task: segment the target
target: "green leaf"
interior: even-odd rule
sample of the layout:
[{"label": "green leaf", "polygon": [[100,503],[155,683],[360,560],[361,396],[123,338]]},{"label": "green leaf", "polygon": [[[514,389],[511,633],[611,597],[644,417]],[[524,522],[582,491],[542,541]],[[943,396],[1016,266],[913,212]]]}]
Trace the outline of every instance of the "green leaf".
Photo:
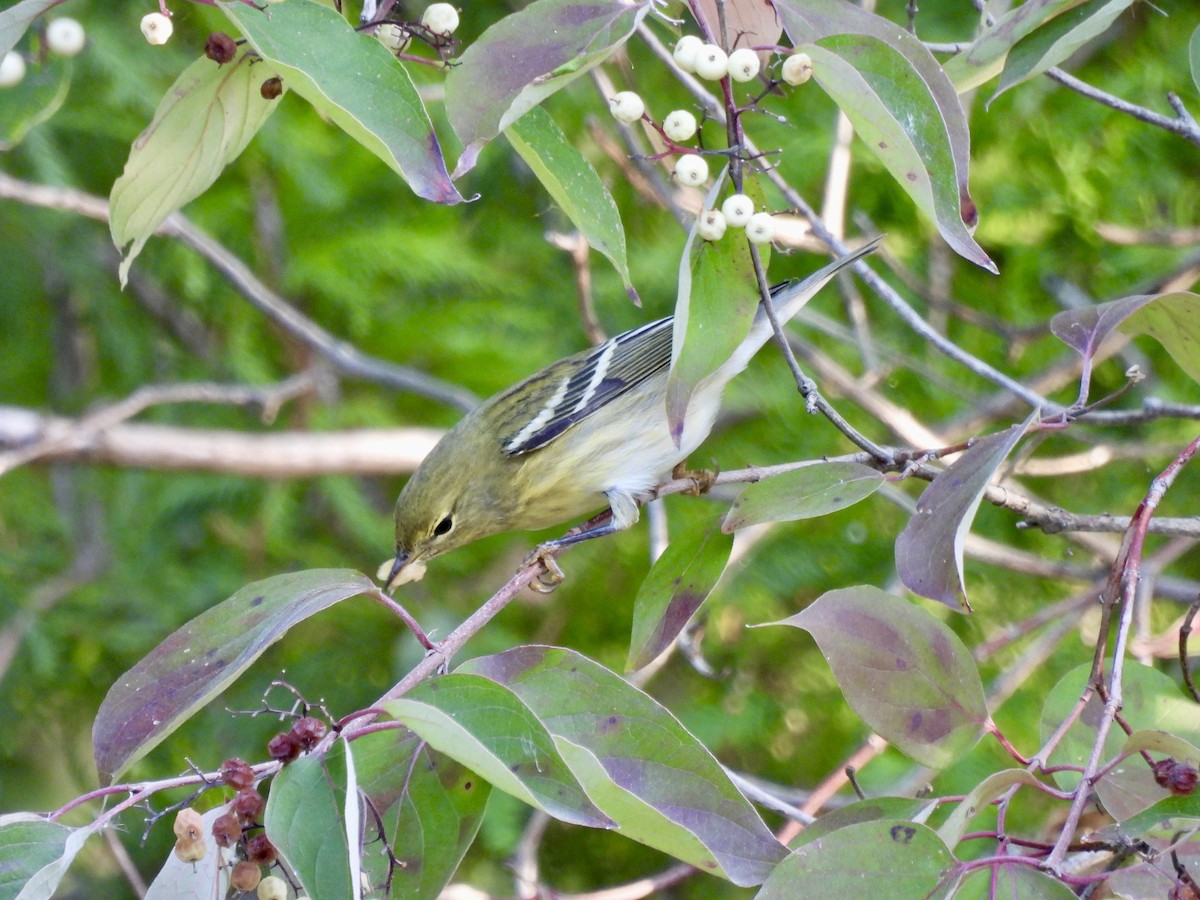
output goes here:
[{"label": "green leaf", "polygon": [[[351,847],[347,840],[348,825],[347,810],[348,799],[357,805],[358,797],[349,779],[348,766],[349,756],[344,742],[337,742],[325,756],[305,755],[285,765],[273,779],[264,817],[266,833],[312,900],[332,900],[360,896],[356,878],[352,876]],[[358,829],[354,828],[354,854],[359,852]]]},{"label": "green leaf", "polygon": [[1197,27],[1193,32],[1189,41],[1189,63],[1193,81],[1198,91],[1200,91],[1200,27]]},{"label": "green leaf", "polygon": [[924,900],[932,896],[954,864],[953,857],[934,831],[923,825],[896,819],[885,819],[849,825],[839,829],[799,848],[778,865],[754,900],[793,900],[804,897],[878,897],[890,900]]},{"label": "green leaf", "polygon": [[296,624],[349,597],[376,590],[373,582],[352,570],[321,570],[317,569],[277,576],[247,585],[225,601],[201,614],[171,635],[113,685],[100,708],[93,727],[93,750],[101,779],[111,781],[179,727],[191,715],[224,690],[270,646]]},{"label": "green leaf", "polygon": [[1130,838],[1140,838],[1151,832],[1163,832],[1172,833],[1183,830],[1194,830],[1200,823],[1200,790],[1184,796],[1169,796],[1155,803],[1142,812],[1121,821],[1118,826],[1121,833]]},{"label": "green leaf", "polygon": [[607,829],[614,823],[594,806],[561,757],[544,725],[510,690],[490,680],[471,674],[452,674],[424,682],[401,699],[384,704],[386,711],[438,750],[479,774],[495,787],[563,822]]},{"label": "green leaf", "polygon": [[92,831],[85,829],[75,829],[53,822],[32,813],[16,813],[0,816],[0,900],[9,900],[19,897],[23,900],[49,900],[82,843],[79,834],[84,840]]},{"label": "green leaf", "polygon": [[988,105],[1003,93],[1012,87],[1037,76],[1067,59],[1081,47],[1107,30],[1121,13],[1131,5],[1134,0],[1088,0],[1081,5],[1060,15],[1019,41],[1010,51],[997,90],[988,101]]},{"label": "green leaf", "polygon": [[747,487],[733,504],[721,528],[727,533],[762,522],[790,521],[823,516],[841,510],[873,494],[884,482],[883,475],[868,467],[854,462],[822,462],[801,467],[763,480]]},{"label": "green leaf", "polygon": [[198,59],[179,76],[160,103],[150,124],[135,141],[122,175],[115,181],[110,198],[110,229],[115,245],[125,253],[118,273],[124,286],[129,268],[151,235],[169,215],[205,191],[216,179],[228,163],[237,157],[278,105],[261,97],[260,85],[275,73],[267,66],[253,61],[245,52],[236,61],[222,66],[206,58]]},{"label": "green leaf", "polygon": [[944,768],[976,744],[989,718],[980,676],[968,650],[949,628],[912,603],[867,585],[826,592],[802,612],[774,624],[801,628],[811,633],[828,662],[848,703],[867,725],[915,761],[933,768]]},{"label": "green leaf", "polygon": [[418,196],[441,204],[457,204],[464,200],[451,182],[437,136],[413,81],[399,61],[371,35],[359,34],[338,12],[316,0],[296,0],[270,5],[265,11],[235,0],[217,3],[239,29],[256,51],[284,77],[284,83],[400,175]]},{"label": "green leaf", "polygon": [[491,790],[490,784],[456,761],[439,752],[405,728],[364,735],[353,742],[362,791],[380,817],[391,852],[401,865],[391,870],[387,856],[368,852],[363,859],[372,883],[378,885],[392,877],[392,895],[413,900],[435,900],[452,877],[478,831]]},{"label": "green leaf", "polygon": [[537,0],[495,23],[467,48],[447,76],[445,102],[451,125],[465,146],[454,173],[456,178],[472,169],[483,146],[542,101],[605,60],[632,35],[652,5],[648,0],[594,0],[585,4],[576,0]]},{"label": "green leaf", "polygon": [[961,840],[970,822],[989,804],[1000,797],[1012,787],[1018,785],[1037,787],[1042,783],[1027,770],[1014,768],[996,772],[986,778],[959,802],[944,824],[937,830],[940,837],[951,848],[955,847]]},{"label": "green leaf", "polygon": [[[1122,688],[1122,717],[1137,732],[1164,732],[1194,746],[1200,746],[1200,725],[1195,706],[1168,676],[1150,667],[1126,661]],[[1148,765],[1139,754],[1122,760],[1096,783],[1096,791],[1107,812],[1120,821],[1131,818],[1167,796],[1168,792],[1156,784]],[[1091,754],[1104,704],[1093,694],[1047,761],[1050,766],[1083,766]],[[1067,673],[1055,686],[1047,697],[1042,711],[1040,729],[1044,739],[1049,737],[1074,710],[1090,673],[1091,665],[1086,663]],[[1115,727],[1108,732],[1102,758],[1105,763],[1119,757],[1127,739],[1121,728]],[[1079,772],[1061,771],[1052,774],[1055,781],[1062,789],[1073,790],[1079,782]],[[1151,739],[1139,736],[1138,741]]]},{"label": "green leaf", "polygon": [[506,129],[505,135],[555,201],[591,246],[607,257],[617,270],[628,293],[636,302],[637,296],[630,279],[624,230],[616,203],[591,164],[568,140],[548,112],[536,106]]},{"label": "green leaf", "polygon": [[1083,3],[1088,0],[1026,0],[1026,2],[1011,10],[992,23],[982,22],[981,32],[972,44],[946,62],[945,71],[959,93],[964,93],[984,83],[1000,73],[1009,52],[1019,41],[1050,19]]},{"label": "green leaf", "polygon": [[943,238],[955,252],[994,274],[998,269],[971,235],[979,217],[969,191],[970,132],[954,86],[928,50],[912,35],[889,20],[841,0],[773,0],[793,44],[813,57],[815,81],[831,96],[853,124],[855,131],[926,215],[933,220]]},{"label": "green leaf", "polygon": [[474,672],[508,687],[530,708],[552,735],[572,770],[597,805],[616,822],[620,833],[744,887],[762,882],[786,852],[711,754],[663,707],[616,674],[573,651],[548,647],[527,646],[467,662],[460,671]]},{"label": "green leaf", "polygon": [[988,868],[968,873],[953,893],[953,900],[992,900],[1002,897],[1006,900],[1073,900],[1077,894],[1055,878],[1023,864],[1013,863],[999,865],[994,871]]},{"label": "green leaf", "polygon": [[[667,386],[667,411],[669,426],[677,444],[681,441],[689,404],[702,383],[728,361],[750,330],[760,300],[748,240],[736,237],[716,242],[700,241],[693,222],[681,259],[673,327],[673,358]],[[705,199],[704,208],[714,207],[726,175],[724,169]],[[761,260],[765,268],[769,260],[764,252]]]},{"label": "green leaf", "polygon": [[714,521],[705,529],[692,529],[674,535],[668,547],[655,563],[639,589],[634,608],[631,643],[626,665],[627,672],[651,663],[676,637],[716,585],[727,565],[732,546],[732,538],[720,530],[718,521]]},{"label": "green leaf", "polygon": [[820,816],[817,821],[807,826],[790,842],[789,847],[795,849],[849,825],[886,819],[901,819],[923,824],[930,814],[936,809],[937,803],[928,799],[919,799],[895,797],[878,797],[854,802]]},{"label": "green leaf", "polygon": [[936,476],[918,500],[916,512],[897,539],[895,549],[897,571],[905,587],[917,594],[943,603],[952,608],[970,607],[967,599],[963,566],[965,541],[991,477],[1010,454],[1039,414],[1035,409],[1024,422],[997,433],[974,440],[969,448],[951,465]]},{"label": "green leaf", "polygon": [[32,21],[62,1],[63,0],[23,0],[0,12],[0,58],[12,50],[27,30]]},{"label": "green leaf", "polygon": [[1180,291],[1154,296],[1151,302],[1139,307],[1119,326],[1121,331],[1131,335],[1146,334],[1158,341],[1178,365],[1195,381],[1200,383],[1200,295],[1190,292]]}]

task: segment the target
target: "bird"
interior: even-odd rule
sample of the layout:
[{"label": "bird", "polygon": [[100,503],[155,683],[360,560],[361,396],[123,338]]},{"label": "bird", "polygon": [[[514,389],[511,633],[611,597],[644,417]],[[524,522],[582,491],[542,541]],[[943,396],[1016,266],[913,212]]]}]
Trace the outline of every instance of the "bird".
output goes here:
[{"label": "bird", "polygon": [[[727,360],[693,389],[679,433],[672,433],[667,412],[668,379],[673,359],[673,316],[659,319],[611,338],[593,348],[556,361],[475,407],[439,440],[401,490],[395,506],[395,557],[381,565],[378,577],[389,591],[423,576],[429,560],[480,539],[499,533],[539,530],[570,521],[607,506],[611,516],[601,523],[601,517],[540,548],[555,548],[624,530],[638,522],[640,504],[653,496],[653,490],[707,438],[717,417],[724,389],[773,334],[773,327],[761,303],[745,338]],[[837,273],[874,251],[878,239],[833,261],[806,279],[776,286],[770,294],[779,322],[784,324]]]}]

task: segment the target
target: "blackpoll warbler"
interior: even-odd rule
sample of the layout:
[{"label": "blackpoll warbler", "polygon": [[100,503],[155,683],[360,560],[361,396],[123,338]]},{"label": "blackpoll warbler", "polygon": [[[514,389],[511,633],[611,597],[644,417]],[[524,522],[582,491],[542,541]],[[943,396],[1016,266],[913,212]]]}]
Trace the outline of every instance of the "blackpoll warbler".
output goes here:
[{"label": "blackpoll warbler", "polygon": [[[544,529],[609,505],[612,521],[543,546],[558,546],[628,528],[638,521],[639,505],[668,474],[707,438],[719,411],[722,391],[772,335],[771,323],[761,306],[747,335],[728,360],[698,385],[690,398],[678,442],[669,431],[666,407],[668,376],[673,357],[672,316],[618,335],[594,348],[560,360],[479,405],[444,436],[423,461],[398,496],[395,512],[396,558],[379,569],[388,589],[423,576],[427,560],[474,541],[500,532]],[[803,281],[784,284],[771,292],[778,319],[785,323],[838,272],[874,250],[876,241],[832,262]]]}]

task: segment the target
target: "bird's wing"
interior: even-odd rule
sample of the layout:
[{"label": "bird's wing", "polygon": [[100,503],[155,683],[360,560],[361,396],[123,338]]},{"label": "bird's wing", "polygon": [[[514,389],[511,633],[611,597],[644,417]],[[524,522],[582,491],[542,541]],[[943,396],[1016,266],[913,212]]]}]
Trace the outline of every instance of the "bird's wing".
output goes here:
[{"label": "bird's wing", "polygon": [[670,365],[672,334],[672,318],[668,317],[616,336],[589,351],[557,362],[527,379],[497,398],[497,404],[506,411],[502,442],[504,452],[511,457],[544,447],[567,430]]}]

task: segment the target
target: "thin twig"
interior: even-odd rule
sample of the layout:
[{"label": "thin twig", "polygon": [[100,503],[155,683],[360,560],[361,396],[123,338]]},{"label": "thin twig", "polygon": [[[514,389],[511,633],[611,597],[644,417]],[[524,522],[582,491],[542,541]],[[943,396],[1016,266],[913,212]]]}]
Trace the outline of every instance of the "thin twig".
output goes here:
[{"label": "thin twig", "polygon": [[1090,85],[1058,68],[1051,68],[1044,73],[1051,79],[1085,97],[1138,120],[1175,134],[1200,147],[1200,125],[1184,106],[1177,95],[1172,92],[1167,94],[1168,102],[1177,114],[1173,119],[1124,100]]}]

